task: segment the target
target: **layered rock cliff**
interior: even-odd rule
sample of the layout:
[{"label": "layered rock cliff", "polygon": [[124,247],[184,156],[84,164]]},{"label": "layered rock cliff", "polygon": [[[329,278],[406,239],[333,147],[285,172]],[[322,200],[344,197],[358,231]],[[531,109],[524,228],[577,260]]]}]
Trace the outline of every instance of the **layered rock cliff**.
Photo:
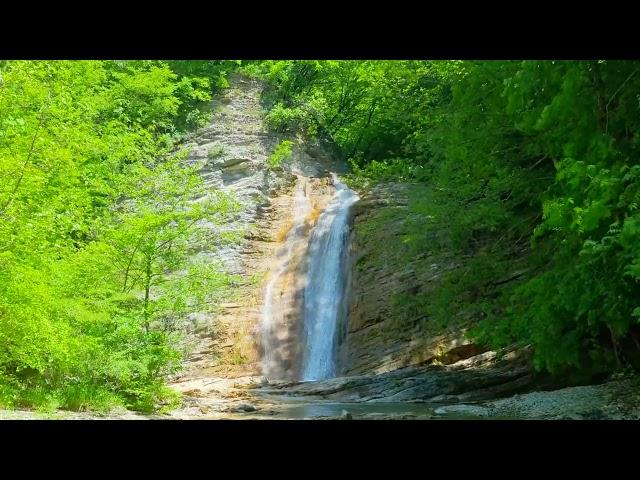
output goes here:
[{"label": "layered rock cliff", "polygon": [[[268,158],[284,138],[265,129],[263,122],[264,110],[260,102],[263,85],[260,81],[237,75],[230,77],[230,87],[214,100],[212,118],[207,126],[194,133],[184,146],[189,152],[187,161],[204,163],[201,173],[208,194],[218,191],[231,193],[241,208],[231,220],[221,227],[205,223],[204,227],[219,239],[229,239],[225,242],[207,242],[194,245],[199,255],[235,277],[232,293],[213,310],[194,311],[190,316],[193,345],[187,370],[180,378],[211,375],[235,377],[261,374],[262,342],[261,321],[264,309],[265,288],[277,270],[278,263],[283,254],[283,244],[293,225],[295,192],[302,184],[310,206],[309,218],[304,221],[311,225],[327,203],[333,188],[326,180],[330,171],[344,171],[344,166],[333,154],[330,146],[319,141],[295,138],[292,155],[279,166],[269,166]],[[299,259],[291,261],[275,288],[282,296],[276,303],[283,316],[278,332],[280,362],[288,370],[295,371],[295,360],[299,355],[296,339],[300,325],[293,314],[299,310],[300,298],[293,287],[296,269],[302,268]]]},{"label": "layered rock cliff", "polygon": [[[208,126],[195,133],[187,145],[190,161],[205,161],[202,175],[209,190],[232,192],[241,205],[241,211],[217,233],[234,232],[241,236],[221,246],[201,245],[199,254],[220,262],[221,269],[238,276],[234,293],[213,312],[194,312],[191,317],[198,342],[190,359],[191,371],[235,377],[261,374],[264,334],[260,329],[264,308],[264,292],[285,256],[284,242],[294,223],[295,191],[303,183],[311,207],[300,245],[304,244],[309,229],[325,207],[332,191],[326,180],[330,171],[345,172],[345,165],[336,156],[330,145],[307,139],[298,139],[292,157],[276,168],[269,168],[267,159],[283,138],[265,129],[260,98],[264,86],[256,80],[234,75],[229,88],[213,102],[214,114]],[[483,351],[465,339],[463,327],[429,330],[428,320],[402,310],[399,301],[402,297],[428,293],[444,270],[456,267],[453,259],[426,256],[411,258],[403,241],[408,215],[408,190],[411,185],[397,183],[379,185],[362,194],[362,198],[352,207],[349,249],[351,260],[346,333],[340,354],[340,373],[346,375],[381,373],[404,367],[433,363],[451,363]],[[276,378],[295,378],[300,356],[300,325],[301,279],[304,275],[304,254],[292,255],[273,288],[281,293],[274,302],[281,316],[280,329],[272,336],[279,339],[275,349],[281,371],[273,373]]]},{"label": "layered rock cliff", "polygon": [[349,316],[346,340],[342,353],[342,372],[346,375],[355,375],[388,372],[399,368],[429,364],[435,361],[447,364],[485,351],[465,338],[465,322],[459,322],[449,328],[433,327],[422,313],[408,311],[402,307],[402,298],[427,294],[437,287],[437,281],[443,272],[456,267],[456,260],[440,255],[412,256],[403,240],[407,232],[407,223],[410,214],[408,206],[408,190],[414,186],[400,183],[380,184],[362,194],[361,200],[354,205],[352,212],[352,230],[349,247],[352,273],[349,296]]}]

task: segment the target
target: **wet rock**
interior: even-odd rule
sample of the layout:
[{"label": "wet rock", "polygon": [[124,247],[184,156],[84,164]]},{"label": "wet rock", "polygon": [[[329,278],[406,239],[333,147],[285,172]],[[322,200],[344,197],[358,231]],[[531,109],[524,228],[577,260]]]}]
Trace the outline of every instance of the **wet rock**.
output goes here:
[{"label": "wet rock", "polygon": [[569,414],[562,418],[564,420],[583,420],[584,418],[584,417],[578,414]]},{"label": "wet rock", "polygon": [[474,402],[490,400],[536,385],[536,377],[531,375],[526,353],[512,358],[508,356],[498,358],[495,352],[488,352],[473,358],[458,362],[452,365],[434,365],[406,368],[380,374],[343,377],[313,382],[294,382],[288,385],[272,385],[263,391],[273,394],[279,393],[298,396],[315,396],[340,401],[402,402],[419,400],[432,401],[439,398],[457,402],[461,397]]},{"label": "wet rock", "polygon": [[253,404],[247,403],[238,403],[240,404],[233,405],[224,409],[225,412],[236,413],[244,413],[253,412],[257,411],[257,409]]}]

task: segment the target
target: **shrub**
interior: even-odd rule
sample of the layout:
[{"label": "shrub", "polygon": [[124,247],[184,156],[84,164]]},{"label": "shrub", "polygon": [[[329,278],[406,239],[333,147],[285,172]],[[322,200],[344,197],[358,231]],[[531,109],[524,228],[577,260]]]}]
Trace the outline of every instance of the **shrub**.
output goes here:
[{"label": "shrub", "polygon": [[293,147],[294,143],[288,140],[284,140],[278,144],[273,152],[268,159],[268,166],[273,169],[281,166],[282,162],[288,160],[291,156],[293,151]]}]

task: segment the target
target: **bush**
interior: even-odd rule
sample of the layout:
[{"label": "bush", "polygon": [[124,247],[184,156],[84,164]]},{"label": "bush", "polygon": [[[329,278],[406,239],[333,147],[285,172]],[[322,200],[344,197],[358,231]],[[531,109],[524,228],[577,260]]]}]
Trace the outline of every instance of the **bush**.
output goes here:
[{"label": "bush", "polygon": [[267,162],[269,167],[273,169],[281,166],[282,162],[288,160],[291,156],[293,151],[293,147],[294,143],[288,140],[284,140],[277,145],[273,153],[269,157]]},{"label": "bush", "polygon": [[221,145],[216,145],[208,150],[207,155],[208,159],[214,159],[219,157],[223,155],[224,153],[224,147]]},{"label": "bush", "polygon": [[278,102],[266,115],[264,120],[267,128],[278,133],[294,133],[300,131],[304,131],[308,129],[312,123],[307,113],[301,108],[297,107],[293,108],[289,108]]}]

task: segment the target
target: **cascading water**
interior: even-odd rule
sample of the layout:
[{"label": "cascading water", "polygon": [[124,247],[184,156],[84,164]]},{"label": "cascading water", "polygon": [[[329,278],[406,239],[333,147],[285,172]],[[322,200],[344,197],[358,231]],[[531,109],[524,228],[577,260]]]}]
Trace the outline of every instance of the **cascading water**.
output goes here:
[{"label": "cascading water", "polygon": [[269,377],[283,377],[285,373],[282,363],[282,356],[283,342],[279,334],[284,324],[288,306],[291,302],[291,292],[286,291],[289,286],[285,280],[295,254],[299,250],[304,239],[304,231],[306,218],[311,210],[311,206],[307,194],[307,182],[305,177],[298,177],[294,194],[293,215],[293,223],[284,241],[283,247],[278,254],[279,262],[267,285],[265,292],[262,325],[263,365],[263,374]]},{"label": "cascading water", "polygon": [[[294,198],[293,223],[276,258],[277,262],[265,291],[262,326],[263,374],[272,379],[297,378],[304,380],[318,380],[335,376],[339,328],[343,316],[344,296],[347,276],[346,247],[348,232],[348,214],[351,206],[359,197],[332,173],[335,192],[327,207],[313,225],[313,212],[318,206],[312,208],[307,190],[309,178],[298,176]],[[302,339],[297,330],[302,320]]]},{"label": "cascading water", "polygon": [[304,295],[304,330],[305,346],[303,358],[302,380],[317,380],[334,377],[336,373],[336,353],[338,341],[338,328],[341,317],[346,280],[346,248],[348,233],[348,215],[350,207],[360,198],[332,173],[332,177],[336,192],[330,204],[319,218],[310,238],[308,256],[309,261],[308,280]]}]

